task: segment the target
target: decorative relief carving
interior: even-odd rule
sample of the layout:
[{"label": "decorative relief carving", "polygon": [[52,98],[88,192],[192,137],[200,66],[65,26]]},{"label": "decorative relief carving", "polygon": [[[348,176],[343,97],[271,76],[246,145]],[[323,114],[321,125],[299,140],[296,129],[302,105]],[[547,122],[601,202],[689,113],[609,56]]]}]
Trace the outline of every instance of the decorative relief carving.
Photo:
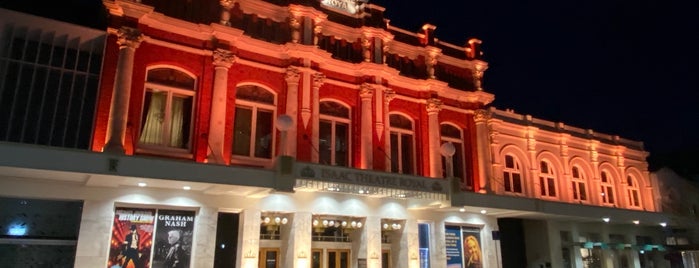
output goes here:
[{"label": "decorative relief carving", "polygon": [[437,65],[438,61],[438,53],[432,52],[428,54],[426,65],[427,63],[427,69],[429,77],[429,78],[434,79],[435,77],[435,66]]},{"label": "decorative relief carving", "polygon": [[230,10],[233,6],[235,2],[232,0],[221,0],[220,3],[222,8],[221,11],[221,18],[220,22],[222,25],[231,26],[230,19]]},{"label": "decorative relief carving", "polygon": [[489,111],[483,109],[479,109],[474,112],[474,119],[477,123],[486,121],[486,120],[490,118],[490,116],[491,116]]},{"label": "decorative relief carving", "polygon": [[476,89],[476,90],[481,91],[483,90],[482,85],[482,81],[484,73],[487,68],[487,65],[477,62],[473,71],[474,81],[474,85]]},{"label": "decorative relief carving", "polygon": [[385,89],[384,92],[384,102],[387,106],[395,97],[395,91],[389,89]]},{"label": "decorative relief carving", "polygon": [[121,27],[117,32],[117,38],[118,36],[117,44],[122,48],[127,47],[135,49],[138,47],[143,40],[144,36],[138,29],[129,27]]},{"label": "decorative relief carving", "polygon": [[313,88],[316,89],[320,88],[324,83],[324,81],[326,77],[323,73],[317,72],[319,73],[315,73],[312,75],[313,79]]},{"label": "decorative relief carving", "polygon": [[364,61],[366,62],[370,62],[371,60],[371,48],[372,42],[371,37],[367,36],[364,36],[362,39],[362,45]]},{"label": "decorative relief carving", "polygon": [[316,22],[316,26],[314,28],[314,36],[313,43],[316,47],[317,46],[320,38],[320,36],[322,32],[322,26],[317,24],[320,22]]},{"label": "decorative relief carving", "polygon": [[363,100],[366,99],[371,99],[374,93],[374,89],[372,85],[370,84],[365,83],[360,86],[359,95]]},{"label": "decorative relief carving", "polygon": [[213,64],[218,67],[221,67],[230,68],[233,63],[234,63],[236,58],[234,54],[230,51],[222,49],[216,49],[213,53]]},{"label": "decorative relief carving", "polygon": [[435,98],[431,98],[426,101],[426,107],[428,114],[437,113],[441,110],[442,103],[439,99]]},{"label": "decorative relief carving", "polygon": [[295,67],[288,67],[286,71],[285,78],[287,84],[298,84],[300,79],[301,73],[299,69]]},{"label": "decorative relief carving", "polygon": [[300,28],[301,24],[300,20],[297,16],[293,15],[289,17],[289,21],[292,31],[292,35],[291,33],[293,43],[299,43],[301,34],[300,33]]}]

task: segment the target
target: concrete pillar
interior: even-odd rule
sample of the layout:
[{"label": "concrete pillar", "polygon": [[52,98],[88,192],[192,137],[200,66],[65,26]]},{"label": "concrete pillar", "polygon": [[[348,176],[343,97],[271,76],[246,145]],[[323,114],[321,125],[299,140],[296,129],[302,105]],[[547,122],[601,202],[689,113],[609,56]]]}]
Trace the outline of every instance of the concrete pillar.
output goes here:
[{"label": "concrete pillar", "polygon": [[[495,193],[496,189],[490,187],[486,178],[490,178],[489,173],[492,169],[489,165],[491,155],[490,151],[496,152],[497,148],[497,144],[491,147],[491,144],[489,140],[489,131],[486,123],[489,117],[487,110],[476,110],[474,116],[476,143],[476,149],[479,157],[477,157],[478,171],[478,178],[474,178],[474,190],[484,193],[489,191]],[[498,163],[500,159],[491,162]],[[493,136],[497,135],[496,131]]]},{"label": "concrete pillar", "polygon": [[286,153],[286,155],[296,158],[297,152],[298,110],[299,105],[298,100],[298,91],[299,81],[301,74],[297,68],[293,67],[289,67],[286,72],[285,80],[287,84],[287,91],[286,114],[290,116],[293,121],[293,125],[291,129],[287,130],[286,135],[285,147],[281,150]]},{"label": "concrete pillar", "polygon": [[318,156],[319,145],[319,90],[323,83],[324,83],[325,75],[321,73],[313,73],[312,96],[312,107],[311,120],[313,128],[312,133],[312,138],[311,143],[314,149],[312,155],[312,163],[319,163],[319,154]]},{"label": "concrete pillar", "polygon": [[239,262],[236,264],[236,268],[253,268],[257,267],[259,260],[259,243],[261,219],[261,210],[247,209],[240,213],[240,220],[238,242],[238,250],[237,254]]},{"label": "concrete pillar", "polygon": [[119,51],[114,85],[110,107],[107,134],[107,140],[103,150],[105,152],[121,154],[125,154],[124,141],[126,131],[128,115],[129,99],[130,98],[135,51],[144,37],[138,29],[127,27],[122,27],[117,32]]},{"label": "concrete pillar", "polygon": [[417,221],[414,219],[407,219],[404,225],[399,241],[393,244],[397,246],[392,247],[392,254],[398,256],[394,260],[398,260],[393,263],[393,267],[398,267],[419,268],[419,248],[418,225]]},{"label": "concrete pillar", "polygon": [[361,148],[360,146],[361,154],[359,167],[363,169],[373,169],[373,139],[372,116],[372,99],[374,92],[374,90],[372,86],[368,84],[362,84],[359,94],[361,101]]},{"label": "concrete pillar", "polygon": [[439,119],[438,118],[439,112],[441,109],[442,102],[439,99],[433,98],[427,100],[426,106],[428,117],[428,137],[429,155],[430,171],[429,176],[435,178],[441,178],[441,166],[440,139]]},{"label": "concrete pillar", "polygon": [[208,139],[210,151],[207,157],[207,163],[226,164],[228,157],[224,157],[224,150],[225,138],[224,140],[226,121],[226,108],[228,85],[228,71],[234,61],[235,56],[229,51],[221,49],[217,49],[213,54],[213,63],[215,67],[213,91]]},{"label": "concrete pillar", "polygon": [[384,99],[383,100],[383,108],[384,114],[383,112],[384,132],[384,142],[385,164],[385,171],[390,172],[391,170],[391,153],[390,130],[390,125],[389,114],[390,110],[389,105],[391,101],[395,98],[395,91],[386,88],[383,92]]},{"label": "concrete pillar", "polygon": [[312,228],[311,229],[312,215],[310,212],[296,212],[293,217],[288,228],[285,228],[286,231],[283,237],[288,237],[288,242],[281,246],[287,246],[286,251],[283,250],[282,267],[301,268],[306,268],[310,267],[311,260]]}]

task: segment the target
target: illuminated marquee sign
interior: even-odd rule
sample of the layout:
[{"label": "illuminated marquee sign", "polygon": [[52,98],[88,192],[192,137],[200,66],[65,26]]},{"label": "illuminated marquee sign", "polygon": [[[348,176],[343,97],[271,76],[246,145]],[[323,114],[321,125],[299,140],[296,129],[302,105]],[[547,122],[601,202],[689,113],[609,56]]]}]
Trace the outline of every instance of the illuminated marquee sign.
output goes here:
[{"label": "illuminated marquee sign", "polygon": [[358,185],[371,186],[426,192],[441,193],[448,193],[448,185],[446,180],[433,179],[415,176],[378,172],[367,171],[352,169],[323,166],[324,165],[300,165],[297,170],[297,176],[307,178],[323,181],[334,182]]},{"label": "illuminated marquee sign", "polygon": [[331,8],[340,10],[350,14],[357,14],[360,10],[360,5],[366,1],[352,0],[321,0],[321,4],[324,6]]}]

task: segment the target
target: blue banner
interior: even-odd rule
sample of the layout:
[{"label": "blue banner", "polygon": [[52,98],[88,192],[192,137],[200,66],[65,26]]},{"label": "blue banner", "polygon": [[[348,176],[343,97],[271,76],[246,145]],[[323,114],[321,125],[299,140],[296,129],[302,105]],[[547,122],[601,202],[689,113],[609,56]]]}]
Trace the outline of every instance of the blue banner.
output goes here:
[{"label": "blue banner", "polygon": [[461,235],[461,226],[445,226],[446,257],[447,263],[447,268],[463,268],[463,263]]}]

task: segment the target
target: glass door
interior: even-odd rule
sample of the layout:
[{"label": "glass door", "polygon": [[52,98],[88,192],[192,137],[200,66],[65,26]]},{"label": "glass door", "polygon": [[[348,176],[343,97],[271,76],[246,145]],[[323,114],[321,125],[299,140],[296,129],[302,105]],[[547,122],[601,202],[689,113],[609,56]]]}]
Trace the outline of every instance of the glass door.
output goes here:
[{"label": "glass door", "polygon": [[321,249],[313,249],[312,251],[311,268],[322,268],[322,264],[323,262],[322,258],[323,254],[323,250]]},{"label": "glass door", "polygon": [[279,249],[277,248],[262,248],[261,247],[259,257],[260,255],[259,261],[258,268],[279,268],[279,262],[280,264],[279,255]]},{"label": "glass door", "polygon": [[350,268],[350,251],[346,249],[327,249],[327,268]]},{"label": "glass door", "polygon": [[385,248],[382,252],[381,258],[382,268],[391,268],[391,259],[390,250],[386,249]]}]

